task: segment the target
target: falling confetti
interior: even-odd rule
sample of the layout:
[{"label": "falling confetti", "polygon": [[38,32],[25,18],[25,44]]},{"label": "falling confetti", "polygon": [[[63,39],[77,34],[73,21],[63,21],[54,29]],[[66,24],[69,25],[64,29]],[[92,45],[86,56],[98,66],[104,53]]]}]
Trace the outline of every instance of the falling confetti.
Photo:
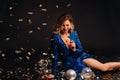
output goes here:
[{"label": "falling confetti", "polygon": [[27,13],[27,14],[32,15],[35,13],[31,11],[30,11],[28,12]]},{"label": "falling confetti", "polygon": [[12,27],[14,25],[11,24],[8,26]]},{"label": "falling confetti", "polygon": [[5,54],[4,53],[0,54],[3,56],[1,57],[5,57]]},{"label": "falling confetti", "polygon": [[18,21],[21,22],[24,20],[21,18],[19,18]]},{"label": "falling confetti", "polygon": [[47,55],[49,54],[44,52],[43,55]]},{"label": "falling confetti", "polygon": [[[25,44],[23,43],[28,43],[33,42],[26,35],[26,30],[28,36],[28,33],[32,36],[30,37],[37,39],[38,39],[37,35],[40,35],[39,34],[35,32],[35,31],[39,32],[41,36],[43,36],[41,32],[42,32],[47,28],[48,31],[50,27],[46,27],[47,26],[52,26],[48,24],[47,20],[52,20],[49,18],[54,18],[53,21],[49,21],[54,23],[54,19],[56,18],[57,14],[65,9],[73,9],[69,7],[73,6],[74,7],[71,2],[64,3],[64,1],[57,1],[51,6],[49,7],[45,4],[44,6],[44,2],[46,3],[46,1],[41,1],[39,0],[35,2],[36,1],[29,0],[29,2],[26,1],[14,0],[8,0],[10,1],[5,1],[6,3],[1,5],[0,26],[1,30],[0,35],[3,40],[3,45],[1,41],[1,47],[7,45],[6,49],[7,48],[9,48],[9,50],[6,50],[0,49],[0,80],[3,79],[3,80],[10,79],[34,80],[38,79],[41,80],[40,77],[40,74],[50,73],[52,69],[47,69],[49,66],[49,68],[51,67],[50,64],[52,65],[52,60],[48,58],[55,58],[54,54],[49,52],[51,50],[50,47],[45,47],[45,52],[41,50],[39,51],[36,50],[38,49],[31,48],[32,46],[27,45],[31,49],[29,50],[24,47]],[[109,80],[111,79],[106,77],[111,77],[112,80],[120,80],[120,72],[118,69],[118,72],[109,73],[113,75],[106,75],[101,78],[102,77],[97,77],[97,79],[102,80],[102,79]],[[59,76],[60,76],[60,80],[65,80],[61,75],[65,74],[65,72],[60,71],[60,72],[58,71]],[[48,36],[44,36],[41,40],[48,40]],[[18,48],[13,51],[11,51],[9,52],[10,49],[11,47]],[[35,70],[39,70],[38,71],[41,69],[43,70],[40,71],[39,74],[35,73]],[[102,60],[105,60],[104,57],[96,57]],[[58,65],[61,66],[61,61],[58,61]],[[36,38],[33,36],[35,35],[31,35],[33,32],[35,33]],[[117,56],[117,59],[120,60],[120,57]],[[39,58],[37,59],[37,57],[33,58],[35,56],[38,56]],[[39,59],[40,62],[34,62],[38,60]],[[60,67],[59,67],[60,70],[64,69]],[[41,41],[38,42],[43,46],[41,43]],[[90,52],[88,49],[86,52]],[[43,69],[42,68],[45,66],[46,68]],[[26,6],[26,3],[30,3],[28,4]],[[59,54],[63,55],[63,53],[61,53]],[[5,43],[8,42],[9,42],[9,44]],[[42,58],[44,58],[43,56],[45,56],[45,59]],[[39,76],[36,76],[36,74],[39,75]],[[21,23],[20,25],[17,23]],[[13,39],[16,38],[17,35],[17,39]],[[55,39],[51,39],[51,41],[53,40]],[[39,49],[41,48],[43,47],[39,47]],[[33,1],[35,4],[32,3]],[[7,10],[5,10],[6,8],[7,7]],[[35,79],[33,78],[38,77]],[[33,20],[34,18],[35,20],[35,21]],[[35,47],[38,45],[34,44],[36,45]],[[38,54],[39,55],[41,56],[39,57]],[[9,69],[6,68],[9,67]],[[63,3],[65,4],[60,4]],[[8,8],[7,5],[8,3]],[[37,3],[37,8],[36,6]],[[53,13],[55,12],[56,14]],[[32,58],[34,59],[33,61]],[[40,66],[44,65],[41,67]],[[49,17],[48,15],[49,13]],[[28,26],[29,24],[29,28]],[[16,43],[17,41],[17,45]],[[31,64],[32,62],[32,66]]]},{"label": "falling confetti", "polygon": [[40,9],[42,6],[42,4],[39,4]]},{"label": "falling confetti", "polygon": [[40,10],[46,12],[48,10],[46,9],[42,9]]},{"label": "falling confetti", "polygon": [[37,26],[37,30],[40,30],[42,28],[38,27]]},{"label": "falling confetti", "polygon": [[34,53],[35,51],[35,49],[33,48],[31,48],[31,53]]},{"label": "falling confetti", "polygon": [[26,53],[30,56],[31,56],[31,52]]},{"label": "falling confetti", "polygon": [[57,6],[56,4],[56,8],[59,8],[58,4]]},{"label": "falling confetti", "polygon": [[22,60],[22,57],[19,57],[20,60]]},{"label": "falling confetti", "polygon": [[50,50],[50,47],[48,47],[47,50]]},{"label": "falling confetti", "polygon": [[5,21],[0,20],[0,23],[3,23]]},{"label": "falling confetti", "polygon": [[10,14],[11,17],[15,15],[14,14]]},{"label": "falling confetti", "polygon": [[46,23],[42,23],[43,26],[46,26],[48,24]]},{"label": "falling confetti", "polygon": [[29,60],[31,58],[28,56],[26,56],[27,60]]},{"label": "falling confetti", "polygon": [[9,10],[12,10],[14,8],[11,6],[10,5]]},{"label": "falling confetti", "polygon": [[72,6],[71,5],[71,3],[69,3],[65,6],[68,7]]},{"label": "falling confetti", "polygon": [[11,39],[8,37],[4,39],[7,41],[9,41]]},{"label": "falling confetti", "polygon": [[21,52],[22,51],[26,50],[24,48],[20,48]]},{"label": "falling confetti", "polygon": [[27,33],[31,33],[30,34],[34,32],[31,30]]},{"label": "falling confetti", "polygon": [[20,54],[18,53],[22,53],[23,52],[19,50],[15,50],[15,53]]},{"label": "falling confetti", "polygon": [[32,24],[32,20],[30,19],[28,19],[28,23],[31,24]]}]

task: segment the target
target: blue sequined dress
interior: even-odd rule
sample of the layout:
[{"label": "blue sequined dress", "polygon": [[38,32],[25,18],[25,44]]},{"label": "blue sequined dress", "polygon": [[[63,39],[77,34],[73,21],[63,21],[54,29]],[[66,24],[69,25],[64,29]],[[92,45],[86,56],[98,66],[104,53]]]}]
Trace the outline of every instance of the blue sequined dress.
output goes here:
[{"label": "blue sequined dress", "polygon": [[67,69],[72,69],[76,71],[77,73],[81,72],[81,70],[85,67],[87,67],[87,65],[82,61],[87,58],[91,58],[91,56],[85,52],[83,50],[80,40],[78,36],[77,31],[73,30],[69,37],[69,38],[75,42],[76,46],[76,48],[77,48],[75,52],[74,52],[71,50],[67,48],[60,35],[58,34],[52,34],[51,39],[51,45],[54,56],[52,63],[52,72],[56,77],[57,73],[57,67],[58,69],[57,65],[58,67],[57,61],[58,63],[58,58],[61,57],[61,62],[62,60],[63,65],[67,71]]}]

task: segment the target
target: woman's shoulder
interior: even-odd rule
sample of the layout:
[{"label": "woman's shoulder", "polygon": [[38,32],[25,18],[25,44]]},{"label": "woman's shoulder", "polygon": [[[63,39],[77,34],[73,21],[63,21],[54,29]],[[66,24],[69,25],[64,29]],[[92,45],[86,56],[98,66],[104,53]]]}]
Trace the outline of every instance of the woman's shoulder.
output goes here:
[{"label": "woman's shoulder", "polygon": [[75,30],[74,29],[71,33],[72,35],[77,34],[77,31]]}]

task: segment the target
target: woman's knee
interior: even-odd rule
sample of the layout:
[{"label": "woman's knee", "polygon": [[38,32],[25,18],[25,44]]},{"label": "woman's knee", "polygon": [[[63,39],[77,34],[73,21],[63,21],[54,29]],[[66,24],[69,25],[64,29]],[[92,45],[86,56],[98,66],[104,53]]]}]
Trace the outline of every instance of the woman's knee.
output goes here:
[{"label": "woman's knee", "polygon": [[100,69],[103,73],[104,72],[110,70],[109,68],[110,67],[104,64],[103,65]]}]

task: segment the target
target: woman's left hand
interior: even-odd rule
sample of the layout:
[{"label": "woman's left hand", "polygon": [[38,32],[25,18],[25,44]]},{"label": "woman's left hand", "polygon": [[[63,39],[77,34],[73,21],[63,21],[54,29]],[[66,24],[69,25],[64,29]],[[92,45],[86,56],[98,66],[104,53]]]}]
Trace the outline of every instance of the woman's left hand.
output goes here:
[{"label": "woman's left hand", "polygon": [[76,51],[76,45],[74,41],[72,40],[71,40],[69,45],[69,49],[73,50],[71,51]]}]

